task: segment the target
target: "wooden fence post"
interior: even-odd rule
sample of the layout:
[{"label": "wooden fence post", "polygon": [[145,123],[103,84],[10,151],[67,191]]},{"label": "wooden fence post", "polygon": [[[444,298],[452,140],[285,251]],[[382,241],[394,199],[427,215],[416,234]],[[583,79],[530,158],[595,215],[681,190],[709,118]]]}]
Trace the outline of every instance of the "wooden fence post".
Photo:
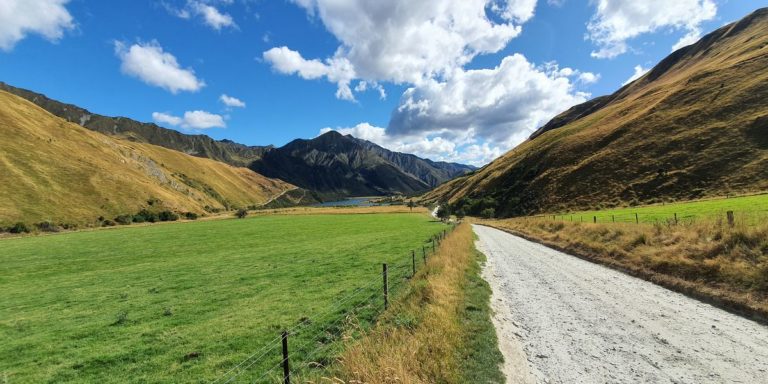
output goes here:
[{"label": "wooden fence post", "polygon": [[283,330],[282,335],[282,348],[283,360],[282,362],[283,368],[284,384],[290,384],[290,370],[289,366],[288,347],[288,332]]},{"label": "wooden fence post", "polygon": [[731,228],[734,227],[735,224],[734,213],[733,211],[728,211],[726,212],[727,216],[727,219],[728,223]]},{"label": "wooden fence post", "polygon": [[678,224],[678,220],[677,215],[678,214],[674,213],[674,220],[675,224]]},{"label": "wooden fence post", "polygon": [[593,216],[593,223],[597,223],[597,217],[595,216]]},{"label": "wooden fence post", "polygon": [[612,215],[612,222],[615,223],[615,215]]},{"label": "wooden fence post", "polygon": [[635,213],[636,220],[636,224],[639,224],[639,218],[638,213]]},{"label": "wooden fence post", "polygon": [[383,281],[384,305],[384,309],[387,310],[388,308],[388,285],[387,268],[387,264],[383,262]]}]

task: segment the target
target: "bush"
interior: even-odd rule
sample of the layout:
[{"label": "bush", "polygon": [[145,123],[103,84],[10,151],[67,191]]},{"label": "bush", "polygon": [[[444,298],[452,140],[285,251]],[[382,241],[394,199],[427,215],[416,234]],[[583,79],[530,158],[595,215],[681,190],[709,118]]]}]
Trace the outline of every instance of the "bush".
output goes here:
[{"label": "bush", "polygon": [[105,227],[111,227],[116,225],[116,223],[114,221],[110,220],[105,220],[102,222],[102,226]]},{"label": "bush", "polygon": [[59,232],[59,228],[53,223],[52,222],[44,221],[45,222],[36,223],[35,226],[39,231],[44,232]]},{"label": "bush", "polygon": [[8,228],[8,232],[14,234],[29,233],[30,231],[26,224],[21,222],[17,222],[12,226]]},{"label": "bush", "polygon": [[135,215],[134,216],[134,222],[140,223],[141,222],[149,222],[153,223],[159,221],[159,218],[157,214],[153,212],[151,212],[145,209],[144,209],[140,211]]},{"label": "bush", "polygon": [[113,220],[116,222],[121,225],[127,225],[131,224],[134,220],[132,215],[119,215]]},{"label": "bush", "polygon": [[198,218],[198,214],[193,212],[186,212],[185,214],[184,212],[184,217],[188,220],[197,220]]},{"label": "bush", "polygon": [[495,215],[495,209],[493,208],[486,208],[481,212],[481,216],[486,219],[490,219],[494,217]]},{"label": "bush", "polygon": [[179,219],[179,216],[175,213],[171,211],[163,211],[159,213],[158,217],[160,221],[175,221]]},{"label": "bush", "polygon": [[244,209],[238,209],[235,215],[236,215],[236,217],[241,219],[246,217],[248,215],[248,211]]}]

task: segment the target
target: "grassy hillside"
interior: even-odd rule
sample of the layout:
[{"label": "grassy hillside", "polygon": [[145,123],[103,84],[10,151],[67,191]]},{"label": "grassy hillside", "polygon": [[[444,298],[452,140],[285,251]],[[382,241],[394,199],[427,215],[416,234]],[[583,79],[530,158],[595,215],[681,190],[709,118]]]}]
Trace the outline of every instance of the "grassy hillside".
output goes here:
[{"label": "grassy hillside", "polygon": [[[168,224],[0,240],[0,376],[10,383],[71,382],[121,383],[126,382],[211,382],[274,340],[281,330],[305,323],[307,329],[291,336],[294,367],[299,370],[299,362],[315,361],[328,362],[344,328],[337,320],[352,307],[370,299],[370,304],[361,308],[357,318],[364,325],[381,307],[381,262],[390,262],[390,283],[395,293],[410,270],[410,249],[420,249],[425,240],[446,227],[423,213],[408,214],[320,215],[275,216]],[[252,382],[280,361],[279,349],[274,349],[251,366],[234,382]],[[347,299],[327,317],[315,316],[328,311],[343,298]],[[323,352],[309,353],[327,345]]]},{"label": "grassy hillside", "polygon": [[202,213],[207,209],[221,209],[231,206],[259,205],[295,187],[285,182],[264,177],[248,169],[230,166],[213,160],[195,157],[153,145],[126,141],[94,132],[54,116],[28,101],[0,90],[0,222],[0,227],[19,221],[29,224],[44,221],[84,224],[93,222],[100,216],[111,218],[120,214],[133,213],[147,206],[150,201],[167,209]]},{"label": "grassy hillside", "polygon": [[[600,208],[768,190],[768,9],[761,9],[741,21],[722,27],[697,43],[674,52],[644,76],[609,96],[596,99],[566,111],[536,133],[534,137],[473,174],[445,184],[426,196],[427,201],[491,198],[488,202],[502,217],[537,212]],[[458,205],[469,205],[470,200]]]}]

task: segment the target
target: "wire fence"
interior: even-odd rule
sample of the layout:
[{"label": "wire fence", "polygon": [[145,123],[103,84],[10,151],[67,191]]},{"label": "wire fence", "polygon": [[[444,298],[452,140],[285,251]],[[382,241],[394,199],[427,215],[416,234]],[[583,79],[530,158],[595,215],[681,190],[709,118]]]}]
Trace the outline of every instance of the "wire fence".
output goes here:
[{"label": "wire fence", "polygon": [[[387,308],[387,301],[400,292],[417,273],[417,268],[425,265],[428,258],[436,253],[441,242],[456,226],[451,224],[447,229],[432,237],[423,244],[421,249],[414,249],[407,256],[405,261],[395,264],[383,263],[384,267],[382,275],[374,274],[345,296],[335,301],[321,312],[303,318],[299,323],[288,329],[284,330],[210,382],[211,384],[220,383],[288,383],[291,378],[321,375],[333,361],[334,356],[342,346],[347,333],[362,329],[361,323],[373,324],[378,316]],[[290,348],[286,348],[290,341]]]},{"label": "wire fence", "polygon": [[749,211],[733,211],[725,210],[713,212],[695,213],[682,211],[678,212],[663,211],[659,212],[649,211],[628,212],[624,211],[615,213],[608,212],[564,213],[528,216],[532,219],[569,222],[594,223],[656,224],[680,224],[713,223],[754,226],[768,223],[768,210],[757,209]]}]

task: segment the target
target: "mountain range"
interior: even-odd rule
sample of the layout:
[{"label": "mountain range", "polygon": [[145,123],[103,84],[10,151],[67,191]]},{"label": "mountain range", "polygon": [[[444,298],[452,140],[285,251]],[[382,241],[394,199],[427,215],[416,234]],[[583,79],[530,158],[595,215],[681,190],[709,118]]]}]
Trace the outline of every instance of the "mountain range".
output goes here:
[{"label": "mountain range", "polygon": [[24,98],[53,114],[65,120],[94,131],[132,141],[153,144],[194,156],[208,158],[239,167],[248,167],[266,175],[284,180],[313,192],[319,197],[327,200],[353,196],[420,193],[462,174],[474,170],[472,166],[421,159],[413,155],[390,151],[370,142],[332,132],[311,140],[295,140],[280,148],[272,146],[247,146],[228,140],[215,140],[205,135],[192,135],[161,127],[152,123],[144,123],[123,117],[109,117],[93,113],[83,108],[53,100],[44,95],[0,82],[0,89]]},{"label": "mountain range", "polygon": [[644,75],[610,95],[596,98],[565,111],[540,128],[525,142],[476,172],[444,184],[424,196],[424,201],[447,201],[471,211],[486,208],[494,208],[497,215],[502,216],[650,203],[765,190],[768,186],[768,9],[760,9],[741,20],[722,27],[693,44],[675,51]]}]

